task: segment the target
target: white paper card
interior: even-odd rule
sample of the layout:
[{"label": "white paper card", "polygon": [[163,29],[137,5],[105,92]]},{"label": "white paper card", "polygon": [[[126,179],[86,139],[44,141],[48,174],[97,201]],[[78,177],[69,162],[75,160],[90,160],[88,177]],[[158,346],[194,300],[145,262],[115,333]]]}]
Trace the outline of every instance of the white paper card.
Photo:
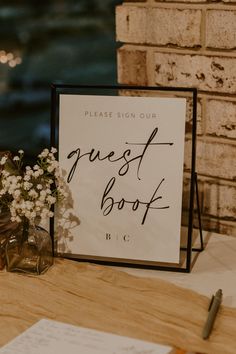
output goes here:
[{"label": "white paper card", "polygon": [[[179,263],[182,202],[183,168],[184,152],[186,99],[180,98],[101,96],[61,94],[59,112],[59,162],[66,175],[73,202],[72,214],[77,215],[80,221],[79,225],[73,226],[67,236],[66,242],[59,240],[58,245],[58,251],[81,255],[89,255],[146,261]],[[67,208],[67,213],[72,212]]]},{"label": "white paper card", "polygon": [[0,349],[0,354],[66,354],[64,353],[73,354],[166,354],[173,353],[172,349],[168,346],[161,345],[112,334],[95,330],[88,329],[45,319],[42,319],[8,344]]}]

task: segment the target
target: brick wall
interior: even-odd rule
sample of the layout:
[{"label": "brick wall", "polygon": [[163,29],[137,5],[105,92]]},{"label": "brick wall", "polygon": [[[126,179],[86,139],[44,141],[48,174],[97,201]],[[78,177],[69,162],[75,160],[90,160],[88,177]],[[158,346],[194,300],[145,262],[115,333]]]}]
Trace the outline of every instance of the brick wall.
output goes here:
[{"label": "brick wall", "polygon": [[200,179],[204,228],[216,232],[236,235],[236,69],[236,0],[175,0],[145,0],[135,1],[129,0],[116,8],[116,18],[117,40],[123,43],[118,51],[118,82],[124,84],[157,86],[178,86],[197,87],[199,91],[199,108],[197,154],[197,169]]}]

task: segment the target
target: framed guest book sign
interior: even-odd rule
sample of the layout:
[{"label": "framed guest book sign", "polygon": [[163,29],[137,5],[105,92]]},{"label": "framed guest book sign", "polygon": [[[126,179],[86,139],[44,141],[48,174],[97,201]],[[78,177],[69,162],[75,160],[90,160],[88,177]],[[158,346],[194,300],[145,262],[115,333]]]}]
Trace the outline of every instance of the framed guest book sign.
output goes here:
[{"label": "framed guest book sign", "polygon": [[[181,266],[181,250],[185,250],[188,257],[191,249],[192,220],[195,164],[196,96],[196,89],[118,86],[120,87],[52,85],[52,145],[58,148],[58,160],[64,176],[68,197],[56,211],[56,216],[52,227],[55,233],[55,253],[60,256],[111,264],[158,268],[188,270],[189,265]],[[186,247],[181,247],[183,204],[183,194],[186,139],[186,107],[189,100],[192,107],[190,143],[190,157],[188,162],[189,176],[189,191],[187,233]]]}]

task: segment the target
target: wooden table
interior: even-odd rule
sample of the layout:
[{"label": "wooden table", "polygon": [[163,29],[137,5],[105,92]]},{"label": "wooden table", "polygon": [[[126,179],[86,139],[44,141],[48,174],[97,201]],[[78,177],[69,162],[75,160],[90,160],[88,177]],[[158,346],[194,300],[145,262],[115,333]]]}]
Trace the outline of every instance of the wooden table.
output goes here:
[{"label": "wooden table", "polygon": [[215,233],[204,232],[205,246],[205,250],[197,255],[195,263],[190,274],[186,273],[169,272],[130,268],[125,268],[125,271],[133,275],[163,279],[169,281],[174,284],[186,288],[191,289],[210,298],[220,287],[223,291],[223,304],[227,306],[236,308],[236,285],[235,281],[236,277],[236,237],[217,234]]},{"label": "wooden table", "polygon": [[209,298],[192,290],[188,290],[161,279],[138,277],[110,267],[100,266],[87,263],[80,263],[62,259],[55,259],[55,264],[46,274],[36,277],[32,277],[0,271],[0,347],[42,318],[47,318],[136,338],[170,345],[192,351],[215,354],[235,354],[236,346],[236,309],[221,306],[214,329],[209,340],[205,341],[201,339],[201,333],[206,317],[209,302]]}]

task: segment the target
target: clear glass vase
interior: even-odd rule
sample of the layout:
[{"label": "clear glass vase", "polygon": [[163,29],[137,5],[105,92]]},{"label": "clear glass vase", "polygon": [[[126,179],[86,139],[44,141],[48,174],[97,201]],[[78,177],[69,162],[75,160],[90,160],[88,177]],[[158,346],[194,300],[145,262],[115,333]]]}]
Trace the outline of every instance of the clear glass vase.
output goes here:
[{"label": "clear glass vase", "polygon": [[52,241],[50,236],[48,232],[40,226],[36,225],[32,225],[26,222],[20,224],[18,228],[12,233],[7,242],[5,250],[6,254],[6,265],[7,271],[24,273],[38,275],[46,272],[49,267],[53,264],[52,245]]},{"label": "clear glass vase", "polygon": [[11,215],[9,210],[0,210],[0,270],[4,269],[6,261],[5,253],[5,249],[7,241],[12,233],[14,232],[18,225],[16,224],[18,223],[13,223],[11,220]]}]

